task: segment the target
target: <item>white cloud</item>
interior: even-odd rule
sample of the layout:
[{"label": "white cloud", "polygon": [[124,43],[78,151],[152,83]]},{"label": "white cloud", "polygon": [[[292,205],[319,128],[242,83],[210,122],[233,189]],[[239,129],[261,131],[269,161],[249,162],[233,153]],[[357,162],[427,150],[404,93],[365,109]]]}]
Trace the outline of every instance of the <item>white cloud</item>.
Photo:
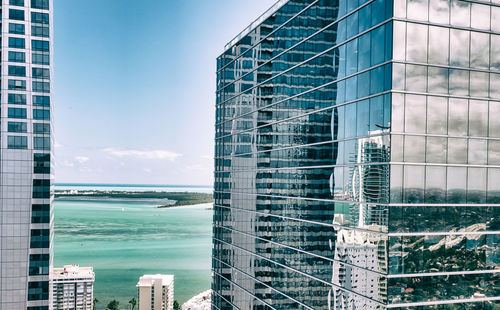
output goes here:
[{"label": "white cloud", "polygon": [[74,167],[74,163],[70,161],[65,160],[62,164],[62,165],[66,167],[70,167],[72,168]]},{"label": "white cloud", "polygon": [[76,156],[75,159],[77,161],[81,164],[83,164],[89,161],[90,159],[88,157],[82,156]]},{"label": "white cloud", "polygon": [[154,160],[165,160],[174,161],[178,158],[182,156],[182,154],[177,153],[165,150],[152,150],[148,151],[138,150],[127,150],[111,148],[107,148],[102,150],[104,152],[110,155],[121,158],[124,157],[132,157],[141,159]]},{"label": "white cloud", "polygon": [[63,146],[63,145],[57,142],[55,142],[54,145],[55,148],[62,148]]}]

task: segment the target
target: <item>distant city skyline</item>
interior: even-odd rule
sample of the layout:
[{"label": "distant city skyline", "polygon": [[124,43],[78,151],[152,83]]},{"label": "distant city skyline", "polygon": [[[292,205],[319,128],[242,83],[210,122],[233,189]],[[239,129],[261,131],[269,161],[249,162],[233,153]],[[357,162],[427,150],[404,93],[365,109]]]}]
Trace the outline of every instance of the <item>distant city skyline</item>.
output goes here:
[{"label": "distant city skyline", "polygon": [[102,183],[211,185],[213,181],[213,135],[216,65],[214,59],[222,52],[221,47],[238,34],[239,30],[250,23],[273,4],[274,0],[245,1],[241,0],[195,1],[167,1],[151,0],[146,3],[128,0],[92,1],[55,1],[54,6],[55,42],[54,49],[55,83],[55,183]]}]

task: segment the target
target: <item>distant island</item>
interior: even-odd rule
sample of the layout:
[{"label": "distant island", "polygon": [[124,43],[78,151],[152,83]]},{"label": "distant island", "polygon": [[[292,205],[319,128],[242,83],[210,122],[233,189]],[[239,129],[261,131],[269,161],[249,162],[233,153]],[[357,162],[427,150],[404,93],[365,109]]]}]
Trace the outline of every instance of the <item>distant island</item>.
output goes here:
[{"label": "distant island", "polygon": [[113,200],[117,201],[124,200],[149,201],[156,201],[160,204],[157,208],[166,208],[180,206],[200,204],[213,202],[212,194],[205,193],[185,192],[169,192],[147,191],[135,191],[91,190],[56,190],[54,193],[54,198],[58,200]]}]

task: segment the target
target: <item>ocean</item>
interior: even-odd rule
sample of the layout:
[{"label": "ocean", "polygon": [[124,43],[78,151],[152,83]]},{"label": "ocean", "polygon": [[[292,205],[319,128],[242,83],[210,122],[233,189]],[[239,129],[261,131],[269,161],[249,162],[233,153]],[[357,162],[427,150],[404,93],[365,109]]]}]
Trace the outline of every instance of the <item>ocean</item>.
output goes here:
[{"label": "ocean", "polygon": [[[130,299],[137,296],[136,284],[141,274],[174,274],[175,297],[181,304],[193,296],[210,288],[212,205],[208,204],[161,209],[155,207],[159,204],[154,202],[114,201],[86,201],[54,200],[54,225],[55,229],[54,256],[54,267],[60,267],[67,264],[77,264],[81,266],[93,266],[96,278],[94,295],[99,301],[96,309],[103,309],[112,298],[118,300],[124,309]],[[137,190],[211,192],[211,187],[188,187],[141,186],[131,185],[127,186],[75,185],[55,185],[55,189]]]}]

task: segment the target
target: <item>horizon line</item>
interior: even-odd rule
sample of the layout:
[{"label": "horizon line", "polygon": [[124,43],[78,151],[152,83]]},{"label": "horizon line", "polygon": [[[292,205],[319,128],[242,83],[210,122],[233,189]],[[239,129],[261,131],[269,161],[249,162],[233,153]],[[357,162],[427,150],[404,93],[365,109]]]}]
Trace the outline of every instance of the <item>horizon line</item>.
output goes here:
[{"label": "horizon line", "polygon": [[176,185],[172,184],[140,184],[118,183],[89,183],[67,182],[55,182],[54,185],[57,186],[97,186],[95,185],[104,186],[118,186],[139,187],[213,187],[213,185],[186,185],[180,184]]}]

